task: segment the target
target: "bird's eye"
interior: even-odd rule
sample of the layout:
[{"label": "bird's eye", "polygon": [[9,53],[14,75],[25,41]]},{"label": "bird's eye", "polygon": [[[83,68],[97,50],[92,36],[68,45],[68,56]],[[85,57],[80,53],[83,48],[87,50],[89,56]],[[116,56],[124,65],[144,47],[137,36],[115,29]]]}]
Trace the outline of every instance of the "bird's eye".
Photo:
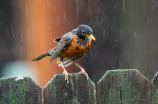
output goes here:
[{"label": "bird's eye", "polygon": [[85,35],[85,32],[82,31],[82,34]]}]

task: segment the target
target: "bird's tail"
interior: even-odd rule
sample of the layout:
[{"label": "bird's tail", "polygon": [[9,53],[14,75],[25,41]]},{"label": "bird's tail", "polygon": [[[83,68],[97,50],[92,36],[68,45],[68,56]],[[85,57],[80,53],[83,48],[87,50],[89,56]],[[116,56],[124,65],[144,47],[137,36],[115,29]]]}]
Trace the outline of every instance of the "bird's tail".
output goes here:
[{"label": "bird's tail", "polygon": [[51,55],[47,52],[43,54],[32,60],[33,61],[37,61],[47,56],[49,56]]}]

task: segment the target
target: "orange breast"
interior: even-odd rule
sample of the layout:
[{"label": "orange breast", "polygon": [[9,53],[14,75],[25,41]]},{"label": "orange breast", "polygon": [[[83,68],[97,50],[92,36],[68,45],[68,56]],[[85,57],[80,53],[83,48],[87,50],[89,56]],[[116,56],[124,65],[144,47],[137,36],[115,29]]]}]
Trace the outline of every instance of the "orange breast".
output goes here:
[{"label": "orange breast", "polygon": [[80,57],[86,53],[88,51],[92,44],[92,40],[90,39],[89,43],[85,45],[85,41],[86,40],[79,40],[82,41],[84,44],[81,48],[79,45],[80,44],[76,44],[77,40],[78,37],[75,35],[73,35],[73,40],[71,42],[67,47],[59,56],[59,57],[63,59],[64,58],[68,58],[74,60]]}]

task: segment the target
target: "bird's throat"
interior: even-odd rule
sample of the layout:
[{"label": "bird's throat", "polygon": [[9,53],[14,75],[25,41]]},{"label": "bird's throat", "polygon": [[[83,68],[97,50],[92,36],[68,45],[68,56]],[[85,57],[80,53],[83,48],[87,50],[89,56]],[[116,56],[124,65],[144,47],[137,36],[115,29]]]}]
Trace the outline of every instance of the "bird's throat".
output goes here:
[{"label": "bird's throat", "polygon": [[81,47],[85,46],[89,43],[90,39],[88,38],[83,39],[79,38],[77,38],[76,45],[79,45]]}]

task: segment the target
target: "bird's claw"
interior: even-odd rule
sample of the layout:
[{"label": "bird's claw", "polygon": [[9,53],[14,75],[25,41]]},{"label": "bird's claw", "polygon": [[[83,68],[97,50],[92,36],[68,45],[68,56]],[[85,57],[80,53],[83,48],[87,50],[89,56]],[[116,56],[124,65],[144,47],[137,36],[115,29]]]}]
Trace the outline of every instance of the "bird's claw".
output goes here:
[{"label": "bird's claw", "polygon": [[87,78],[88,81],[89,77],[85,70],[83,69],[78,73],[83,73]]},{"label": "bird's claw", "polygon": [[70,74],[65,70],[64,70],[63,74],[65,74],[65,82],[67,79],[67,83],[69,83],[68,76],[74,76]]}]

